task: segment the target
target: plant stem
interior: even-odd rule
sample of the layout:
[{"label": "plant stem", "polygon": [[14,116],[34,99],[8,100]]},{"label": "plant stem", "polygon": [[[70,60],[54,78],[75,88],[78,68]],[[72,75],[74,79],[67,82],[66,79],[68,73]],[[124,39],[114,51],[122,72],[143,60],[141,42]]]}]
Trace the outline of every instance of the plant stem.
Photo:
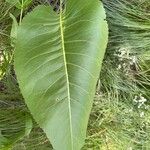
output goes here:
[{"label": "plant stem", "polygon": [[21,7],[20,18],[19,25],[21,25],[23,13],[23,0],[22,0]]}]

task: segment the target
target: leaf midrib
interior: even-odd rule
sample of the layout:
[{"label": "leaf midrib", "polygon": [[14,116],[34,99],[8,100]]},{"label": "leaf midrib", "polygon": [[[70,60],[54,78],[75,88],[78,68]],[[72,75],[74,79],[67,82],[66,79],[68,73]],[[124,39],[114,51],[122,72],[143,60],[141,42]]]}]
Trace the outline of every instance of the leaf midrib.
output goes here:
[{"label": "leaf midrib", "polygon": [[71,101],[70,92],[69,83],[68,72],[66,58],[65,48],[64,37],[63,21],[63,16],[62,11],[63,13],[62,6],[62,0],[60,0],[60,33],[61,35],[62,49],[64,61],[65,72],[66,76],[67,88],[67,93],[68,97],[67,95],[68,99],[67,97],[68,101],[69,116],[69,123],[70,131],[71,145],[71,150],[73,150],[73,139],[72,124],[72,119],[71,112],[71,108],[70,99]]}]

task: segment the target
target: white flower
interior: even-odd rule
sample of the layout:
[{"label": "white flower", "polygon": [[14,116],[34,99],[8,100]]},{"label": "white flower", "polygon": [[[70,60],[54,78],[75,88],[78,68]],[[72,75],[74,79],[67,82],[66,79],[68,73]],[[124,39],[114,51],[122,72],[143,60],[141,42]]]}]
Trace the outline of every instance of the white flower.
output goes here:
[{"label": "white flower", "polygon": [[122,51],[121,52],[120,57],[124,56],[126,53],[126,51],[124,50]]},{"label": "white flower", "polygon": [[142,94],[138,95],[140,96],[134,96],[136,97],[132,100],[138,104],[138,108],[141,108],[142,104],[143,106],[147,100],[147,99],[142,96]]},{"label": "white flower", "polygon": [[124,68],[126,67],[126,63],[124,63],[122,64]]},{"label": "white flower", "polygon": [[143,103],[139,103],[138,108],[141,108],[142,104]]},{"label": "white flower", "polygon": [[148,100],[146,99],[142,96],[140,96],[139,103],[143,103],[143,104]]},{"label": "white flower", "polygon": [[130,65],[136,64],[137,60],[136,56],[131,56],[130,59]]},{"label": "white flower", "polygon": [[132,56],[132,62],[135,63],[136,63],[137,59],[136,56]]},{"label": "white flower", "polygon": [[145,109],[148,110],[149,106],[145,106]]},{"label": "white flower", "polygon": [[117,68],[117,70],[120,70],[122,68],[120,64],[119,64]]},{"label": "white flower", "polygon": [[133,100],[133,101],[137,103],[138,102],[137,99],[139,97],[135,96]]},{"label": "white flower", "polygon": [[127,49],[123,48],[121,48],[118,50],[121,54],[119,55],[125,55],[127,53]]},{"label": "white flower", "polygon": [[144,112],[141,112],[140,115],[141,118],[144,117]]}]

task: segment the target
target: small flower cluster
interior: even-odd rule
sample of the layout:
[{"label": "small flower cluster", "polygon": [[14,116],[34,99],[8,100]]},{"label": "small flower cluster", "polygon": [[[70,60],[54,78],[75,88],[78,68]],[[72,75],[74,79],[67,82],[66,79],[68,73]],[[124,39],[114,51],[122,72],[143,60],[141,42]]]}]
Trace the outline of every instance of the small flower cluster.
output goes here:
[{"label": "small flower cluster", "polygon": [[114,55],[117,56],[119,62],[120,62],[117,67],[117,70],[123,69],[127,74],[130,69],[132,65],[133,67],[137,62],[137,57],[133,55],[131,55],[130,50],[129,48],[121,48],[116,52],[118,53]]},{"label": "small flower cluster", "polygon": [[130,56],[130,65],[133,65],[137,63],[137,57],[135,56]]},{"label": "small flower cluster", "polygon": [[[133,102],[135,102],[139,110],[141,107],[143,109],[143,107],[146,111],[148,108],[149,107],[145,104],[147,101],[147,100],[144,96],[143,97],[141,93],[139,96],[136,95],[133,100]],[[143,110],[142,112],[140,112],[140,117],[144,117],[145,114]]]},{"label": "small flower cluster", "polygon": [[145,103],[146,101],[147,103],[147,99],[146,98],[141,95],[143,94],[138,95],[140,96],[135,96],[135,99],[134,97],[133,101],[138,104],[138,108],[142,108],[140,107],[143,106]]},{"label": "small flower cluster", "polygon": [[127,57],[129,54],[129,49],[124,48],[120,48],[117,53],[117,55],[119,58],[119,60],[123,61],[126,57],[127,59]]}]

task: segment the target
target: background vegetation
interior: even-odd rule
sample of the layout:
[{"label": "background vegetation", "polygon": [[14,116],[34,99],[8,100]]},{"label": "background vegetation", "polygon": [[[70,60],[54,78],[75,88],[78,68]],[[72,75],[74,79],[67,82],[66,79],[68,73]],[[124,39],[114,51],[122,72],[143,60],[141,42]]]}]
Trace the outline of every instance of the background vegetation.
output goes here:
[{"label": "background vegetation", "polygon": [[[150,0],[103,0],[107,15],[107,20],[109,24],[110,33],[108,46],[99,80],[97,85],[97,89],[88,127],[86,143],[82,150],[150,150],[150,67]],[[0,2],[0,75],[1,73],[0,87],[0,150],[6,150],[10,149],[17,150],[42,150],[40,149],[48,150],[52,149],[50,144],[45,135],[35,122],[31,120],[32,118],[25,104],[21,94],[20,94],[13,68],[13,53],[14,49],[10,42],[10,33],[12,21],[9,14],[12,13],[19,21],[20,11],[2,0]],[[46,1],[34,0],[32,4],[24,11],[24,15],[31,10],[37,5]]]}]

